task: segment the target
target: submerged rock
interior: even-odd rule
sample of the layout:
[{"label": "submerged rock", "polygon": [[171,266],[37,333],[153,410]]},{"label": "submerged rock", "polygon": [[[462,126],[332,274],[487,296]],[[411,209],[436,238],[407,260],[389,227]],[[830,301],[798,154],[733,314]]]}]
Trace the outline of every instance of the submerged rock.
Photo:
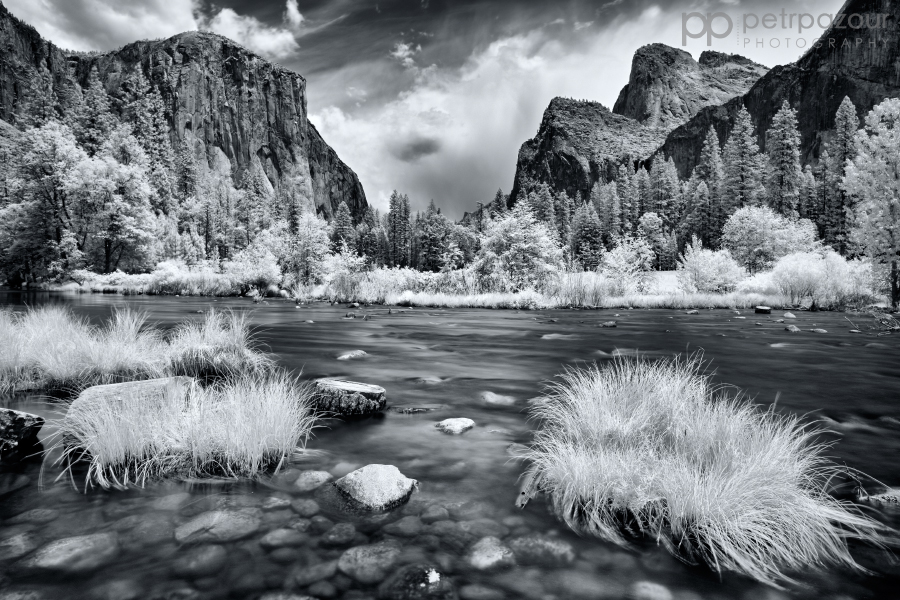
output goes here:
[{"label": "submerged rock", "polygon": [[185,554],[178,557],[174,564],[174,573],[182,577],[199,578],[211,576],[221,571],[227,562],[228,554],[225,548],[219,545],[203,545],[190,550]]},{"label": "submerged rock", "polygon": [[362,584],[373,584],[378,583],[385,579],[389,571],[395,564],[401,553],[400,548],[389,544],[381,543],[371,545],[357,546],[345,551],[338,560],[338,569],[343,573]]},{"label": "submerged rock", "polygon": [[304,471],[299,476],[295,482],[293,487],[302,492],[307,492],[312,491],[318,488],[322,485],[332,480],[333,476],[329,473],[325,471]]},{"label": "submerged rock", "polygon": [[352,544],[357,532],[355,526],[350,523],[339,523],[334,525],[322,535],[319,544],[324,547],[346,547]]},{"label": "submerged rock", "polygon": [[287,581],[289,586],[294,587],[305,587],[319,581],[332,578],[337,573],[338,565],[338,560],[334,560],[297,568],[290,573]]},{"label": "submerged rock", "polygon": [[699,310],[693,309],[692,310],[688,310],[685,314],[690,315],[697,315],[699,314]]},{"label": "submerged rock", "polygon": [[509,545],[515,555],[517,562],[524,565],[535,565],[547,567],[556,567],[571,564],[575,559],[575,552],[572,546],[564,541],[537,535],[521,537],[509,541]]},{"label": "submerged rock", "polygon": [[491,536],[481,538],[472,548],[466,559],[469,564],[476,569],[481,570],[492,570],[515,565],[515,558],[511,549],[505,546],[498,538]]},{"label": "submerged rock", "polygon": [[89,535],[77,536],[53,541],[39,549],[31,556],[20,564],[27,569],[53,571],[74,574],[92,571],[112,561],[119,553],[118,535],[114,533],[98,533]]},{"label": "submerged rock", "polygon": [[386,403],[385,391],[383,387],[362,383],[349,381],[337,378],[324,378],[315,381],[316,389],[315,399],[319,410],[341,416],[373,414],[384,410]]},{"label": "submerged rock", "polygon": [[360,358],[367,356],[367,352],[360,350],[355,350],[338,356],[336,360],[340,360],[344,361],[353,359]]},{"label": "submerged rock", "polygon": [[248,537],[258,531],[261,525],[260,511],[251,509],[242,510],[225,510],[205,512],[177,528],[175,532],[175,538],[180,543],[217,542],[226,542],[239,540]]},{"label": "submerged rock", "polygon": [[466,418],[450,418],[435,424],[435,427],[441,431],[448,434],[457,435],[461,434],[471,429],[475,426],[475,422],[473,420]]},{"label": "submerged rock", "polygon": [[408,565],[400,569],[392,575],[379,586],[378,595],[379,600],[456,600],[457,596],[452,581],[441,573],[437,568],[427,564],[419,563]]},{"label": "submerged rock", "polygon": [[816,333],[823,334],[828,333],[827,330],[820,328],[815,328],[810,330],[811,332]]},{"label": "submerged rock", "polygon": [[617,326],[616,322],[614,321],[609,321],[601,323],[600,327],[605,328],[616,328]]},{"label": "submerged rock", "polygon": [[334,484],[336,488],[346,496],[370,510],[386,510],[402,504],[408,500],[417,484],[416,480],[405,477],[396,466],[390,465],[370,464],[354,471],[337,480]]},{"label": "submerged rock", "polygon": [[19,449],[34,445],[37,441],[37,436],[45,421],[41,416],[6,408],[0,408],[0,455],[14,452]]},{"label": "submerged rock", "polygon": [[303,546],[309,540],[309,536],[306,534],[291,528],[280,528],[268,532],[260,541],[260,546],[265,549],[272,550],[277,548]]},{"label": "submerged rock", "polygon": [[502,591],[479,584],[470,584],[462,587],[459,591],[459,597],[463,600],[504,600],[505,595]]},{"label": "submerged rock", "polygon": [[420,534],[424,526],[422,520],[416,516],[407,516],[387,525],[383,529],[384,533],[400,537],[415,537]]},{"label": "submerged rock", "polygon": [[34,535],[26,532],[0,539],[0,560],[14,560],[22,557],[28,554],[37,548],[37,541]]},{"label": "submerged rock", "polygon": [[481,394],[481,398],[485,403],[494,405],[505,406],[510,406],[515,404],[516,400],[514,397],[497,394],[493,392],[487,391]]},{"label": "submerged rock", "polygon": [[771,307],[765,306],[760,305],[755,307],[755,313],[758,314],[771,314]]},{"label": "submerged rock", "polygon": [[790,324],[792,325],[787,325],[784,330],[792,333],[796,333],[801,331],[797,326]]},{"label": "submerged rock", "polygon": [[673,600],[673,595],[671,591],[663,585],[647,581],[640,581],[633,584],[629,590],[628,597],[631,600]]}]

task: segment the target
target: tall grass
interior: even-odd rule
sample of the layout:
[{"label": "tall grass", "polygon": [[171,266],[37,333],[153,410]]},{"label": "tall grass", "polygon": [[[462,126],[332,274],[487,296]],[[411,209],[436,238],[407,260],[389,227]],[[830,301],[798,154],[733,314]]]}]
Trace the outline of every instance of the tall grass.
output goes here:
[{"label": "tall grass", "polygon": [[788,572],[808,567],[836,564],[859,568],[847,548],[849,538],[877,542],[880,525],[829,494],[829,479],[842,470],[824,457],[826,446],[816,442],[817,431],[801,424],[796,417],[782,417],[716,390],[696,357],[656,362],[619,360],[608,366],[568,371],[531,413],[541,423],[528,457],[531,461],[522,495],[523,502],[540,490],[550,494],[555,512],[573,529],[625,546],[628,535],[649,535],[685,561],[703,561],[716,571],[732,570],[774,585],[792,581]]},{"label": "tall grass", "polygon": [[281,463],[306,443],[315,418],[311,387],[280,371],[265,375],[248,374],[204,388],[190,383],[186,396],[175,385],[154,396],[112,397],[102,394],[93,394],[74,401],[59,425],[57,444],[64,449],[56,462],[67,465],[64,472],[73,477],[74,466],[87,461],[85,485],[120,488],[145,484],[148,480],[168,476],[196,477],[201,476],[254,477],[270,466]]},{"label": "tall grass", "polygon": [[202,321],[185,323],[175,328],[170,340],[166,340],[160,331],[147,325],[146,316],[129,309],[117,310],[103,326],[94,326],[62,306],[45,306],[21,312],[0,309],[0,394],[27,389],[40,389],[73,393],[92,385],[173,375],[187,375],[208,381],[244,373],[264,373],[273,366],[272,359],[256,349],[251,337],[247,314],[210,311]]}]

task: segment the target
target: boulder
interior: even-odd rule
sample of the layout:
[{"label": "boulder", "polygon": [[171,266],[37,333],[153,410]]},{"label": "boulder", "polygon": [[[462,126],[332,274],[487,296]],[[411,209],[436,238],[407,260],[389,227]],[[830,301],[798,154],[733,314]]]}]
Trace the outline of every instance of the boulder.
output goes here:
[{"label": "boulder", "polygon": [[575,559],[575,553],[573,548],[569,543],[559,540],[537,535],[514,538],[513,540],[509,541],[509,545],[518,563],[525,565],[534,565],[546,567],[557,567],[571,564]]},{"label": "boulder", "polygon": [[772,307],[764,306],[760,305],[755,307],[755,313],[758,314],[771,314],[772,309],[770,308]]},{"label": "boulder", "polygon": [[367,352],[360,350],[356,350],[337,356],[337,360],[341,360],[343,361],[350,360],[367,356]]},{"label": "boulder", "polygon": [[362,383],[349,381],[337,378],[325,378],[316,380],[316,391],[315,398],[318,410],[340,416],[361,415],[373,414],[384,410],[386,403],[385,391],[383,387]]},{"label": "boulder", "polygon": [[418,563],[404,566],[392,575],[379,586],[378,595],[379,600],[456,600],[457,596],[451,580],[445,576],[436,568],[428,564]]},{"label": "boulder", "polygon": [[685,312],[687,313],[684,314],[693,315],[698,315],[700,310],[692,309]]},{"label": "boulder", "polygon": [[241,510],[222,510],[206,512],[199,515],[176,529],[175,534],[176,541],[180,543],[218,542],[227,542],[239,540],[250,536],[258,531],[261,525],[261,512],[253,509],[245,509]]},{"label": "boulder", "polygon": [[325,471],[304,471],[299,476],[295,482],[293,487],[302,492],[307,492],[312,491],[318,488],[322,485],[332,480],[333,476],[329,473]]},{"label": "boulder", "polygon": [[14,452],[20,448],[27,448],[37,443],[37,436],[45,421],[41,416],[6,408],[0,408],[0,457],[5,453]]},{"label": "boulder", "polygon": [[456,435],[462,434],[475,426],[475,422],[473,420],[466,418],[450,418],[435,424],[436,428],[445,433]]},{"label": "boulder", "polygon": [[370,464],[354,471],[337,480],[334,485],[342,494],[370,510],[386,510],[404,503],[408,500],[417,484],[416,480],[405,477],[396,466],[390,465]]},{"label": "boulder", "polygon": [[827,330],[820,328],[815,328],[810,330],[811,332],[816,333],[823,334],[827,333]]},{"label": "boulder", "polygon": [[42,547],[21,563],[24,568],[38,570],[74,574],[90,572],[112,561],[119,553],[118,535],[114,533],[98,533],[55,540]]},{"label": "boulder", "polygon": [[400,548],[389,544],[382,543],[378,544],[358,546],[349,549],[342,554],[338,561],[338,570],[360,583],[369,585],[378,583],[385,579],[389,571],[397,561],[401,553]]},{"label": "boulder", "polygon": [[605,328],[616,328],[617,326],[616,322],[614,321],[609,321],[601,323],[600,327]]},{"label": "boulder", "polygon": [[497,538],[492,536],[484,537],[474,544],[466,558],[467,563],[476,569],[481,571],[498,569],[511,566],[515,564],[515,558],[511,549],[506,546]]},{"label": "boulder", "polygon": [[788,319],[796,319],[796,317],[793,313],[789,312],[785,312],[783,316],[783,318]]},{"label": "boulder", "polygon": [[487,404],[503,406],[510,406],[516,404],[516,398],[510,396],[502,395],[489,391],[481,393],[482,400]]},{"label": "boulder", "polygon": [[792,333],[796,333],[801,331],[797,326],[790,324],[792,325],[787,325],[784,330]]}]

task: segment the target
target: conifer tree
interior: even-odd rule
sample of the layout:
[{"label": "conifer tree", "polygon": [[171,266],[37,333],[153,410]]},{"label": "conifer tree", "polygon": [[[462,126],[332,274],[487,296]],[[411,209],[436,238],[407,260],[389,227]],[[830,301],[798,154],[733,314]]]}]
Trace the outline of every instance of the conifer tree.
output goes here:
[{"label": "conifer tree", "polygon": [[420,242],[418,266],[420,270],[436,272],[441,270],[444,266],[444,255],[448,250],[448,236],[450,232],[450,222],[439,212],[432,199],[420,224]]},{"label": "conifer tree", "polygon": [[554,203],[555,221],[559,240],[563,243],[567,242],[571,234],[571,228],[572,212],[574,204],[572,200],[565,191],[561,191],[556,196]]},{"label": "conifer tree", "polygon": [[659,153],[654,159],[652,169],[650,173],[651,185],[651,199],[648,211],[656,212],[663,221],[664,226],[670,226],[674,223],[672,211],[675,200],[679,192],[679,183],[678,174],[672,158],[664,161]]},{"label": "conifer tree", "polygon": [[540,222],[545,224],[551,232],[556,230],[556,222],[554,200],[549,185],[545,183],[541,183],[529,196],[529,202],[532,215]]},{"label": "conifer tree", "polygon": [[332,250],[339,251],[345,243],[349,247],[355,247],[356,242],[355,237],[355,229],[353,225],[351,214],[346,202],[342,201],[336,209],[332,225]]},{"label": "conifer tree", "polygon": [[388,255],[391,266],[407,267],[410,261],[411,239],[410,205],[408,196],[399,194],[395,189],[389,201],[389,211],[387,215],[387,225],[386,230],[388,246]]},{"label": "conifer tree", "polygon": [[507,204],[508,198],[499,187],[490,206],[492,216],[493,215],[502,215],[506,213],[508,209]]},{"label": "conifer tree", "polygon": [[798,213],[800,218],[808,219],[814,223],[818,221],[819,216],[817,183],[811,165],[807,164],[804,168],[801,174],[798,203]]},{"label": "conifer tree", "polygon": [[584,203],[577,210],[577,226],[573,226],[572,243],[574,256],[581,264],[585,270],[593,271],[600,265],[604,248],[601,223],[594,206],[590,203]]},{"label": "conifer tree", "polygon": [[649,208],[652,204],[652,189],[650,176],[643,164],[637,171],[634,178],[636,193],[636,200],[631,217],[631,221],[636,229],[641,215],[652,210]]},{"label": "conifer tree", "polygon": [[632,227],[635,223],[634,216],[638,209],[639,199],[639,193],[635,176],[630,166],[624,164],[619,166],[615,182],[617,194],[619,201],[619,209],[617,213],[620,223],[618,228],[622,234],[628,233],[632,231]]},{"label": "conifer tree", "polygon": [[789,217],[796,217],[801,185],[800,148],[800,136],[797,124],[797,114],[785,100],[773,119],[772,124],[767,134],[766,146],[769,164],[767,189],[769,206],[777,213]]},{"label": "conifer tree", "polygon": [[[834,183],[838,184],[845,177],[847,161],[856,157],[856,135],[859,124],[856,108],[849,97],[845,97],[836,113],[834,138],[826,146],[829,158],[826,168]],[[853,196],[841,185],[833,185],[827,193],[823,216],[824,226],[824,241],[843,255],[848,254],[850,225],[854,208]],[[823,187],[827,186],[823,181]]]},{"label": "conifer tree", "polygon": [[728,215],[738,208],[750,205],[757,205],[764,199],[765,191],[762,182],[764,171],[764,158],[760,153],[751,118],[746,108],[742,106],[735,120],[732,131],[725,145],[722,155],[724,178],[721,192]]},{"label": "conifer tree", "polygon": [[116,125],[117,120],[112,111],[110,98],[100,80],[96,66],[90,70],[87,88],[83,90],[83,97],[82,102],[75,112],[72,129],[78,142],[90,156],[94,156],[98,151]]}]

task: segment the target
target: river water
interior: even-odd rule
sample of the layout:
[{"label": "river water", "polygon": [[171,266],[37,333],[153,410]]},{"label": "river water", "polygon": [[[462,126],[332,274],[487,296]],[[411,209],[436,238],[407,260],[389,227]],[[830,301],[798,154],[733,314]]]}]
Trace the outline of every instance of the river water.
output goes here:
[{"label": "river water", "polygon": [[[900,486],[900,337],[853,334],[844,314],[795,312],[801,333],[789,333],[771,316],[703,309],[698,316],[670,310],[518,311],[362,308],[357,310],[323,304],[303,308],[279,299],[256,305],[241,299],[4,293],[0,302],[17,307],[60,301],[98,324],[124,304],[148,312],[151,322],[165,329],[210,307],[250,310],[258,341],[287,369],[302,372],[304,378],[339,376],[385,387],[391,407],[383,416],[347,422],[327,420],[308,443],[309,456],[275,478],[261,482],[203,484],[171,481],[127,491],[75,490],[69,481],[54,481],[59,471],[36,460],[1,468],[0,541],[28,538],[28,549],[70,536],[109,532],[117,542],[113,557],[60,576],[20,569],[22,550],[1,564],[0,600],[52,598],[255,598],[292,587],[296,593],[322,598],[378,598],[378,583],[364,584],[328,567],[350,545],[390,542],[402,550],[390,572],[405,564],[432,564],[445,574],[463,600],[515,598],[556,599],[650,597],[683,599],[900,598],[900,567],[887,551],[857,547],[853,553],[868,573],[835,568],[795,574],[799,584],[781,592],[729,573],[718,577],[705,568],[682,564],[650,542],[626,549],[575,535],[553,517],[540,497],[520,511],[514,506],[523,465],[514,456],[532,436],[526,403],[566,367],[638,352],[652,358],[702,350],[717,381],[745,389],[758,403],[824,421],[836,432],[832,457],[890,486]],[[410,502],[382,520],[362,519],[331,510],[322,490],[300,493],[292,482],[301,470],[326,470],[336,476],[370,463],[392,464],[420,483]],[[534,535],[571,544],[576,558],[559,564],[523,565],[486,573],[470,567],[465,558],[469,543],[488,533],[504,540]],[[255,510],[263,524],[247,538],[202,548],[175,543],[174,529],[206,510],[223,509]],[[36,397],[7,398],[4,404],[55,419],[59,406]],[[449,417],[471,417],[477,426],[459,437],[441,434],[433,424]],[[302,541],[275,549],[261,541],[269,530],[288,528],[303,532]],[[409,531],[389,526],[400,518],[432,513],[442,507],[448,510],[439,527],[408,518]],[[286,507],[289,500],[318,499],[321,511],[313,518]],[[892,527],[900,527],[900,512],[874,508],[872,514]],[[347,521],[356,527],[345,541],[329,526]],[[316,568],[328,576],[311,583],[295,574]],[[364,358],[336,360],[353,349],[367,352]],[[370,320],[346,318],[347,312],[370,315]],[[850,317],[865,328],[867,317]],[[617,328],[597,327],[613,319]],[[53,434],[50,422],[41,437]]]}]

